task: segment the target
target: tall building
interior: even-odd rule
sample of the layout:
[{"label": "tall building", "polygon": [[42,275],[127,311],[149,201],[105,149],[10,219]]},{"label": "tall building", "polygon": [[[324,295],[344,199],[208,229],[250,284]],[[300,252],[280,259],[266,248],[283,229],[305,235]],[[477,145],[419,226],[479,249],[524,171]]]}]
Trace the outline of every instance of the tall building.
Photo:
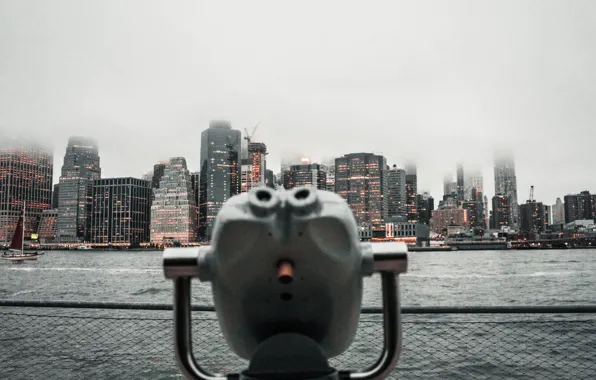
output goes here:
[{"label": "tall building", "polygon": [[200,172],[193,172],[190,173],[192,193],[193,200],[196,207],[194,208],[196,216],[195,217],[195,229],[194,233],[195,239],[198,239],[198,229],[199,211],[199,207],[198,207],[200,199],[199,200],[200,186]]},{"label": "tall building", "polygon": [[483,178],[481,171],[475,171],[468,175],[465,180],[464,191],[464,200],[472,200],[472,189],[476,189],[476,193],[484,193],[484,189]]},{"label": "tall building", "polygon": [[564,196],[565,223],[570,223],[576,220],[595,219],[596,198],[595,195],[591,195],[589,191],[583,191],[578,194],[572,194]]},{"label": "tall building", "polygon": [[434,209],[434,200],[432,196],[427,192],[422,193],[424,194],[417,194],[417,202],[419,223],[425,224],[426,225],[430,225],[430,221],[432,217],[432,212]]},{"label": "tall building", "polygon": [[333,159],[333,162],[329,162],[329,159],[327,159],[325,164],[321,164],[321,169],[325,172],[326,178],[326,186],[325,190],[333,192],[335,191],[335,164]]},{"label": "tall building", "polygon": [[0,144],[0,243],[5,243],[11,240],[15,232],[18,219],[23,207],[23,202],[26,202],[26,217],[24,222],[25,238],[29,239],[32,233],[37,233],[39,220],[43,211],[51,208],[52,199],[53,155],[52,151],[41,146],[15,141],[2,140]]},{"label": "tall building", "polygon": [[58,209],[50,209],[42,211],[39,224],[37,233],[38,235],[39,242],[43,244],[48,243],[52,243],[55,241],[56,233],[56,224],[58,213]]},{"label": "tall building", "polygon": [[399,221],[406,221],[406,174],[404,169],[397,168],[394,164],[391,169],[387,171],[387,216],[390,220]]},{"label": "tall building", "polygon": [[150,181],[128,177],[126,178],[107,178],[94,180],[92,195],[93,203],[91,217],[91,243],[98,244],[117,244],[128,245],[149,242],[150,230],[150,208],[152,194]]},{"label": "tall building", "polygon": [[90,240],[90,227],[91,221],[90,216],[92,205],[92,195],[93,181],[101,177],[100,161],[96,139],[75,136],[69,138],[59,183],[58,215],[57,224],[57,241],[63,243],[71,243],[86,242]]},{"label": "tall building", "polygon": [[408,222],[415,222],[418,220],[417,211],[417,172],[416,165],[411,163],[406,165],[405,169],[406,175],[406,210],[407,218]]},{"label": "tall building", "polygon": [[456,196],[457,194],[457,182],[453,181],[453,178],[452,173],[448,173],[443,177],[444,197],[443,196],[444,200],[446,196]]},{"label": "tall building", "polygon": [[368,224],[375,224],[384,222],[387,217],[387,189],[386,158],[382,156],[369,153],[351,153],[335,159],[335,192],[345,199],[350,207],[359,225]]},{"label": "tall building", "polygon": [[240,159],[241,147],[241,132],[232,128],[230,123],[226,121],[212,121],[207,129],[201,133],[201,157],[199,202],[199,236],[201,240],[207,241],[211,239],[215,219],[224,202],[240,192],[241,174],[241,163]]},{"label": "tall building", "polygon": [[430,225],[431,231],[440,234],[446,234],[448,227],[454,226],[458,226],[462,227],[466,229],[469,228],[468,213],[467,209],[459,208],[446,208],[432,211],[432,217]]},{"label": "tall building", "polygon": [[541,233],[545,231],[546,221],[545,209],[542,202],[537,202],[534,200],[529,200],[520,206],[520,231],[530,233]]},{"label": "tall building", "polygon": [[464,194],[465,190],[464,177],[464,173],[463,164],[459,163],[460,164],[457,164],[456,172],[457,176],[457,197],[459,202],[463,202],[465,199]]},{"label": "tall building", "polygon": [[508,152],[500,152],[495,155],[494,170],[495,194],[506,195],[510,202],[509,209],[511,214],[510,219],[510,225],[514,227],[519,227],[519,210],[517,192],[517,184],[514,160],[512,154]]},{"label": "tall building", "polygon": [[462,208],[467,211],[467,215],[468,219],[469,227],[473,229],[476,228],[484,228],[484,222],[482,206],[482,202],[474,201],[470,200],[462,202]]},{"label": "tall building", "polygon": [[265,186],[266,182],[266,161],[267,149],[265,143],[249,142],[247,148],[247,153],[248,155],[246,161],[242,163],[241,192],[247,192],[254,187]]},{"label": "tall building", "polygon": [[556,202],[552,207],[552,224],[560,224],[565,223],[565,208],[564,204],[561,200],[560,198],[556,198]]},{"label": "tall building", "polygon": [[58,208],[59,192],[59,185],[60,184],[56,183],[53,188],[52,195],[52,204],[51,208],[53,209],[57,209]]},{"label": "tall building", "polygon": [[288,168],[290,169],[283,173],[283,187],[286,189],[302,186],[313,186],[321,190],[326,190],[327,186],[326,181],[326,173],[322,168],[320,164],[307,164],[303,165],[293,165]]},{"label": "tall building", "polygon": [[275,189],[276,188],[275,183],[275,178],[274,174],[272,170],[267,169],[266,171],[265,180],[265,184],[267,187]]},{"label": "tall building", "polygon": [[500,229],[503,227],[507,227],[511,226],[511,202],[509,196],[501,194],[498,194],[492,197],[492,220],[493,222],[491,226],[492,229]]},{"label": "tall building", "polygon": [[152,243],[159,244],[176,242],[185,243],[196,241],[197,219],[196,204],[191,175],[187,168],[186,160],[180,156],[171,159],[165,168],[158,187],[155,192],[155,197],[151,206],[150,239]]},{"label": "tall building", "polygon": [[165,169],[169,161],[162,161],[154,165],[153,172],[151,179],[151,188],[154,190],[158,188]]}]

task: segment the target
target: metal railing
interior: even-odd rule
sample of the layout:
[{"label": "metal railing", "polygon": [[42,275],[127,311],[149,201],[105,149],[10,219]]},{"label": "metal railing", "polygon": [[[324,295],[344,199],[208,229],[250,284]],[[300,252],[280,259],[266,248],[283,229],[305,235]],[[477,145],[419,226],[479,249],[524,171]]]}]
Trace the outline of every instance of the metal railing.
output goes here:
[{"label": "metal railing", "polygon": [[[404,308],[404,352],[397,368],[391,378],[407,379],[596,379],[596,306],[562,306],[558,307],[426,307]],[[41,302],[0,300],[0,379],[164,379],[181,378],[174,359],[171,305],[159,304],[84,303],[74,302]],[[195,305],[193,335],[195,356],[211,372],[228,372],[242,369],[248,364],[233,355],[225,345],[212,307]],[[355,369],[366,367],[376,360],[381,350],[382,326],[378,308],[364,308],[362,314],[356,339],[349,351],[330,361],[337,369]]]}]

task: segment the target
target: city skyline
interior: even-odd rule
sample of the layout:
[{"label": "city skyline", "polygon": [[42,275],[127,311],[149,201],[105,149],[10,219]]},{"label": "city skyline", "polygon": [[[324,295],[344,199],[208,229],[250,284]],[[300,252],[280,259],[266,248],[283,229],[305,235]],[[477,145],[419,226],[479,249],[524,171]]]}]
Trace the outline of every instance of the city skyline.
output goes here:
[{"label": "city skyline", "polygon": [[[90,241],[97,243],[140,243],[149,239],[154,243],[176,239],[183,242],[208,241],[212,238],[213,222],[223,203],[232,196],[250,190],[252,178],[264,183],[265,143],[250,142],[255,157],[240,159],[242,133],[225,120],[213,120],[202,133],[201,154],[203,165],[201,172],[189,172],[185,158],[177,157],[155,164],[152,173],[145,173],[142,178],[102,177],[98,144],[94,138],[72,135],[68,140],[58,186],[51,195],[51,153],[13,140],[0,149],[0,168],[3,173],[0,190],[4,231],[8,231],[15,218],[10,214],[31,197],[45,193],[35,220],[41,227],[38,232],[45,236],[55,227],[57,242],[74,243]],[[418,189],[416,165],[410,161],[404,169],[390,168],[385,156],[360,152],[336,157],[332,166],[314,163],[302,157],[297,165],[290,160],[283,162],[287,170],[277,176],[277,187],[273,182],[271,169],[268,187],[289,189],[297,186],[310,185],[336,192],[348,203],[365,239],[370,234],[377,234],[390,223],[416,223],[424,225],[435,233],[441,233],[454,223],[462,224],[457,228],[484,229],[511,228],[516,231],[544,233],[552,218],[562,215],[560,204],[550,205],[535,199],[533,185],[526,203],[518,202],[515,161],[510,151],[502,150],[494,154],[495,194],[492,198],[492,213],[488,213],[488,199],[483,192],[483,182],[477,171],[467,172],[461,162],[456,164],[456,182],[451,175],[444,176],[444,194],[435,211],[433,196]],[[564,196],[564,211],[565,223],[595,218],[596,195],[582,190],[579,194]],[[58,204],[57,212],[45,212],[50,206]],[[31,235],[38,229],[33,226],[26,234]],[[472,186],[467,197],[465,188]],[[41,184],[37,179],[46,178]]]},{"label": "city skyline", "polygon": [[[455,186],[457,178],[457,167],[460,163],[464,169],[464,180],[468,182],[470,173],[475,176],[482,175],[484,194],[490,198],[495,195],[494,168],[496,155],[510,154],[514,165],[518,183],[529,183],[527,188],[517,187],[518,196],[517,202],[520,206],[527,200],[531,185],[534,186],[534,198],[549,205],[555,204],[557,198],[562,198],[567,195],[577,194],[583,191],[596,191],[596,185],[592,188],[586,186],[560,193],[554,193],[552,180],[545,185],[533,183],[520,177],[518,173],[520,165],[513,150],[500,147],[486,153],[489,163],[480,168],[477,161],[469,163],[464,160],[454,161],[446,171],[435,178],[429,178],[428,173],[424,172],[418,164],[414,162],[417,170],[418,193],[427,192],[438,200],[444,195],[444,188],[446,175],[451,175]],[[90,135],[75,134],[66,138],[62,146],[52,148],[47,142],[40,142],[34,137],[19,138],[17,134],[9,136],[9,140],[27,145],[40,146],[52,152],[55,165],[53,172],[53,183],[58,184],[62,165],[64,159],[66,142],[72,138],[88,138],[96,142],[102,160],[101,165],[101,178],[125,178],[130,177],[140,179],[146,174],[153,171],[153,166],[162,162],[166,162],[175,157],[184,157],[187,161],[193,161],[182,155],[176,155],[142,165],[145,169],[140,172],[134,172],[129,168],[120,164],[118,168],[112,168],[111,173],[106,169],[105,162],[110,160],[103,152],[100,140]],[[280,175],[283,159],[276,160],[275,147],[257,138],[253,142],[268,144],[267,168]],[[319,159],[299,154],[285,155],[290,158],[289,162],[296,162],[300,157],[308,158],[310,163],[321,164],[330,158],[329,153],[320,155],[325,158]],[[397,164],[389,159],[386,155],[379,153],[387,158],[387,165],[391,168],[395,165],[400,169],[405,169],[410,160],[404,159],[398,160]],[[197,156],[200,157],[200,136],[213,120],[198,129],[199,143],[197,147]],[[188,172],[200,172],[199,167],[188,164]],[[337,156],[338,157],[348,154],[363,152],[377,154],[360,149],[353,152],[345,152]],[[552,200],[543,197],[544,191],[553,195]],[[231,123],[231,127],[235,130],[240,128]],[[228,123],[227,119],[217,119]],[[431,186],[424,186],[432,182]],[[244,138],[243,131],[240,137]],[[194,162],[200,162],[197,158]]]}]

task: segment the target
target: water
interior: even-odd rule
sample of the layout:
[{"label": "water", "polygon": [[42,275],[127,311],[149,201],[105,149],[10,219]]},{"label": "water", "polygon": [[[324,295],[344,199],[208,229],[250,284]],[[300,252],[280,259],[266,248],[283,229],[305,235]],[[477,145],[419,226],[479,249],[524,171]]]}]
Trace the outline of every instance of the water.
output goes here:
[{"label": "water", "polygon": [[[490,305],[551,305],[596,303],[596,250],[568,250],[520,251],[418,252],[409,254],[409,272],[401,277],[401,291],[404,306]],[[19,264],[0,262],[0,298],[7,299],[171,303],[172,283],[164,278],[161,266],[161,252],[105,252],[49,251],[36,262]],[[364,306],[380,306],[379,279],[375,277],[365,280]],[[212,304],[210,286],[196,281],[193,290],[193,303]]]},{"label": "water", "polygon": [[[591,379],[596,378],[595,316],[532,316],[532,323],[523,316],[505,317],[483,316],[437,317],[407,315],[404,327],[405,349],[399,367],[400,379]],[[15,379],[145,378],[152,379],[181,378],[172,358],[171,312],[8,308],[0,311],[0,378]],[[410,271],[400,278],[403,306],[504,305],[555,305],[596,304],[596,250],[511,251],[453,252],[418,252],[409,254]],[[171,303],[172,282],[164,279],[161,264],[161,252],[109,252],[49,251],[36,262],[19,264],[0,262],[0,299]],[[195,313],[195,354],[205,360],[210,370],[238,370],[245,365],[226,350],[213,313]],[[381,333],[378,315],[363,315],[357,339],[350,351],[332,361],[339,368],[362,368],[373,362],[379,354]],[[378,277],[365,280],[364,306],[380,306]],[[212,304],[209,286],[196,281],[193,290],[193,304]]]}]

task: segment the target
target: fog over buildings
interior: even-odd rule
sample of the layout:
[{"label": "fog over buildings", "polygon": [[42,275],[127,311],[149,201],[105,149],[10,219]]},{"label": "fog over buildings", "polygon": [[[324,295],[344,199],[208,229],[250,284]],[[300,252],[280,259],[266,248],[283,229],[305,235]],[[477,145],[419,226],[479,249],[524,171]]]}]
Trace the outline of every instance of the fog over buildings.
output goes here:
[{"label": "fog over buildings", "polygon": [[[444,173],[455,172],[456,162],[483,172],[485,193],[492,197],[494,190],[493,151],[506,148],[514,153],[519,202],[526,200],[530,185],[535,185],[535,198],[553,205],[556,198],[583,190],[596,191],[594,138],[596,134],[596,1],[430,1],[422,2],[388,1],[350,3],[343,1],[305,1],[292,3],[273,1],[235,2],[165,1],[0,1],[0,140],[8,136],[32,137],[54,146],[54,163],[62,163],[69,136],[89,136],[98,142],[103,177],[140,177],[158,162],[173,157],[185,157],[191,172],[200,170],[201,133],[213,119],[225,119],[241,131],[261,123],[253,139],[268,145],[267,167],[278,173],[283,157],[304,156],[315,162],[351,153],[366,152],[385,155],[388,165],[416,162],[419,192],[427,190],[438,199],[442,195]],[[60,167],[54,167],[54,183],[60,175]]]}]

